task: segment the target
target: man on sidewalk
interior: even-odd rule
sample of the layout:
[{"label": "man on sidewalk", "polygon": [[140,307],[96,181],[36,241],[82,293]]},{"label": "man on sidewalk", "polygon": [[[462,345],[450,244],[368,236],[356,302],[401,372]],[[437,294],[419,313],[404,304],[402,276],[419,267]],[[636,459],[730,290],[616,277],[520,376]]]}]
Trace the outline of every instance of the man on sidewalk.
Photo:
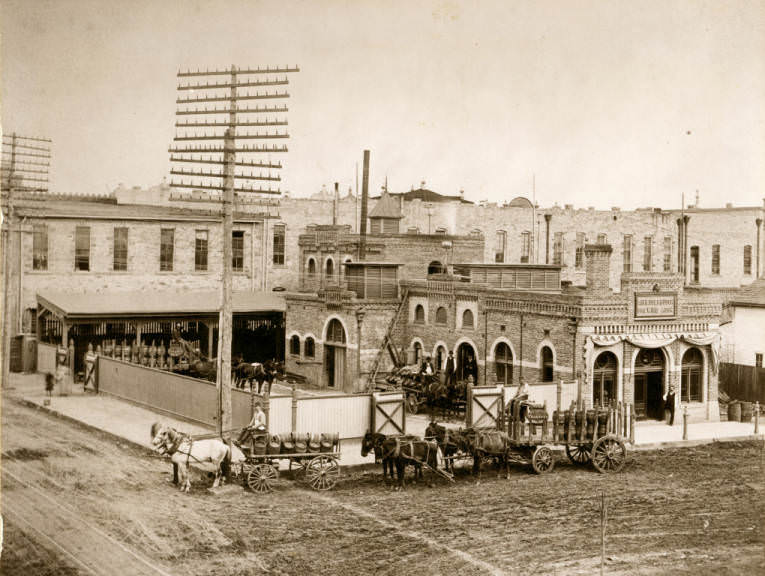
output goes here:
[{"label": "man on sidewalk", "polygon": [[669,411],[669,421],[668,423],[671,427],[674,423],[675,407],[675,393],[674,389],[671,385],[669,391],[664,398],[664,403],[665,411]]}]

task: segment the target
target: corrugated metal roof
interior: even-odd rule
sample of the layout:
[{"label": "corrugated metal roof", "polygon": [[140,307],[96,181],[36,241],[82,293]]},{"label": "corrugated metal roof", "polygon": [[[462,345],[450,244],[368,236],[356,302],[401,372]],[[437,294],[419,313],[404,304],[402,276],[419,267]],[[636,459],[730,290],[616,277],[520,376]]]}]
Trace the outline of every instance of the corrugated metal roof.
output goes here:
[{"label": "corrugated metal roof", "polygon": [[[40,304],[59,315],[69,318],[76,318],[100,316],[104,317],[131,316],[161,316],[215,314],[219,311],[220,291],[165,291],[151,292],[147,291],[84,293],[46,291],[38,292],[37,299]],[[283,312],[286,308],[283,296],[270,292],[234,292],[233,297],[233,313],[272,312]]]}]

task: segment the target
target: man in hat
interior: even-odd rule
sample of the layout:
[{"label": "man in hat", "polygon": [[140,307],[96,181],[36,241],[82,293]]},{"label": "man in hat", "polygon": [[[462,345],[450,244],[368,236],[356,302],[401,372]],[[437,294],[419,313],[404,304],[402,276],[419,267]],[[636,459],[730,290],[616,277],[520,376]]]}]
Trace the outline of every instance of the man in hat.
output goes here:
[{"label": "man in hat", "polygon": [[257,436],[267,433],[266,422],[266,416],[259,402],[256,402],[254,406],[254,413],[248,425],[241,432],[237,440],[237,444],[241,446],[245,443]]},{"label": "man in hat", "polygon": [[456,373],[454,357],[452,351],[449,351],[444,370],[445,376],[445,383],[448,389],[452,389],[455,383],[455,375]]},{"label": "man in hat", "polygon": [[669,421],[668,423],[671,427],[674,423],[675,407],[675,393],[674,386],[670,386],[669,391],[664,397],[664,403],[665,411],[669,411]]}]

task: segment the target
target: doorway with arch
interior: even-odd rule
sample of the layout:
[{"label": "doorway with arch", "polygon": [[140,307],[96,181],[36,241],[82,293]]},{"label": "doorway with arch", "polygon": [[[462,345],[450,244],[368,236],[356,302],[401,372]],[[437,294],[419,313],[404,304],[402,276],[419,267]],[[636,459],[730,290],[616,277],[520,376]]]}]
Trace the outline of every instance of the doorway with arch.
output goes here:
[{"label": "doorway with arch", "polygon": [[337,389],[343,389],[345,374],[347,341],[344,327],[338,319],[334,318],[328,323],[324,344],[324,364],[323,369],[325,386]]},{"label": "doorway with arch", "polygon": [[651,349],[640,349],[635,360],[634,373],[634,401],[636,417],[644,419],[663,419],[663,388],[665,373],[665,360],[663,351],[659,348]]}]

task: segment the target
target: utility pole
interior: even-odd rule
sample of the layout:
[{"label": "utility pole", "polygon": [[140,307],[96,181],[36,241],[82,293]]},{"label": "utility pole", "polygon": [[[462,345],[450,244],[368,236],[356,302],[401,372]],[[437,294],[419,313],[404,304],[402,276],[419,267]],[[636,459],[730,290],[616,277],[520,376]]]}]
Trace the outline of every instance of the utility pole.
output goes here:
[{"label": "utility pole", "polygon": [[[228,435],[232,428],[231,388],[233,215],[235,197],[256,197],[264,208],[264,224],[268,217],[268,207],[276,203],[262,199],[282,194],[279,188],[248,185],[242,181],[281,181],[280,177],[270,171],[282,168],[281,163],[269,160],[239,159],[236,154],[257,155],[287,152],[287,146],[275,144],[254,145],[238,142],[250,140],[286,139],[290,136],[279,126],[287,126],[287,121],[279,116],[263,119],[261,114],[280,114],[289,111],[285,105],[262,106],[238,104],[244,101],[288,98],[289,94],[283,90],[239,93],[237,89],[282,86],[289,84],[286,74],[299,71],[298,67],[237,68],[232,65],[230,70],[194,71],[178,72],[178,92],[189,91],[195,95],[178,97],[176,117],[191,116],[186,120],[176,120],[177,133],[169,150],[171,163],[212,164],[219,169],[171,167],[171,175],[190,176],[190,180],[173,181],[170,185],[177,188],[218,191],[222,204],[223,264],[219,327],[217,387],[219,403],[217,431],[220,436]],[[269,169],[267,173],[242,172],[239,167]],[[236,134],[237,127],[255,128],[255,132]],[[189,80],[205,76],[205,82]],[[277,127],[273,130],[257,131],[264,127]],[[190,128],[203,128],[199,134]]]},{"label": "utility pole", "polygon": [[[22,296],[23,255],[22,250],[22,224],[16,221],[14,210],[14,195],[16,191],[39,193],[48,191],[48,180],[51,152],[51,139],[21,136],[14,132],[2,137],[2,156],[0,184],[0,192],[4,208],[2,229],[3,273],[2,377],[2,386],[8,386],[11,339],[14,333],[23,331]],[[16,278],[18,283],[16,289],[15,314],[11,312],[11,261],[12,232],[14,223],[18,234],[16,248],[17,263]]]}]

